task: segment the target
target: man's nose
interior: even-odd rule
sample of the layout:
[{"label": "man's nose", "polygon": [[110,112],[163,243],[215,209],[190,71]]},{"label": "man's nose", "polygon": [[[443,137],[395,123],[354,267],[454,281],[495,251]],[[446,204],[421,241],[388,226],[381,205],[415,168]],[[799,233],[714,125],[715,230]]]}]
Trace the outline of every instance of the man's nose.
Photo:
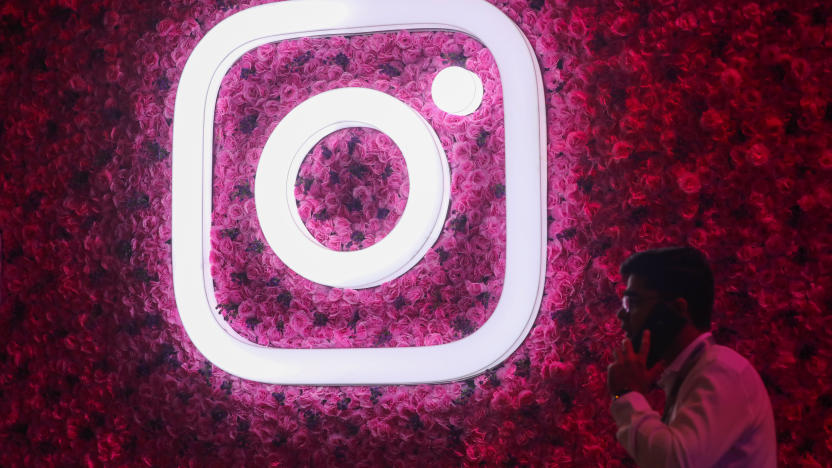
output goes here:
[{"label": "man's nose", "polygon": [[621,308],[620,308],[617,314],[617,316],[622,322],[626,321],[626,320],[628,316],[628,312],[623,307]]}]

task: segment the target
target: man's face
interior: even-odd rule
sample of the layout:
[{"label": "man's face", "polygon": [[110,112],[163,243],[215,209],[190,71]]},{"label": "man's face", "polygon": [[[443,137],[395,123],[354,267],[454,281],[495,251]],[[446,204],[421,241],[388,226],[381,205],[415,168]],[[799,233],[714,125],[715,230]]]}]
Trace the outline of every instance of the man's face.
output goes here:
[{"label": "man's face", "polygon": [[627,286],[622,298],[622,306],[617,315],[621,321],[621,325],[628,338],[637,347],[640,342],[643,329],[647,319],[660,299],[659,294],[655,291],[647,287],[644,279],[638,275],[630,275],[627,279]]}]

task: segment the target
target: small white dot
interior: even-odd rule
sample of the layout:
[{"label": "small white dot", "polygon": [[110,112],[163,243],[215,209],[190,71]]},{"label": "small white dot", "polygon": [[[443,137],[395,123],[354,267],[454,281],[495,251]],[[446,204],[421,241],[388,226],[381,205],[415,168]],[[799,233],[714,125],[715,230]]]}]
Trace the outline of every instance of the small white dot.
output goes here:
[{"label": "small white dot", "polygon": [[451,66],[440,71],[433,80],[431,91],[432,97],[437,107],[448,113],[462,116],[471,114],[481,105],[483,96],[483,83],[478,75],[464,68],[456,66]]}]

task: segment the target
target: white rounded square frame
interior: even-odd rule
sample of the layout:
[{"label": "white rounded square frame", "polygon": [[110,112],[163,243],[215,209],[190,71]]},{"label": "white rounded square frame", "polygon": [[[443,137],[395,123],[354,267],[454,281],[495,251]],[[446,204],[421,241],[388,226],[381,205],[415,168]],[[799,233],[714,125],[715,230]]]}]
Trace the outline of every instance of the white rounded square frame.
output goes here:
[{"label": "white rounded square frame", "polygon": [[[502,362],[523,342],[535,320],[543,292],[546,254],[546,141],[545,108],[539,67],[531,45],[516,25],[497,8],[483,0],[294,0],[252,7],[228,17],[211,29],[193,50],[183,70],[177,89],[173,127],[172,167],[172,251],[174,294],[184,329],[198,350],[213,364],[240,378],[274,384],[346,385],[412,384],[454,381],[474,376]],[[444,344],[420,347],[312,349],[288,349],[260,346],[241,337],[217,314],[209,262],[212,203],[213,124],[216,97],[223,77],[241,55],[263,44],[301,37],[344,35],[402,30],[444,30],[465,33],[478,39],[490,50],[498,65],[503,91],[505,136],[506,262],[502,294],[490,318],[477,330],[463,339]]]}]

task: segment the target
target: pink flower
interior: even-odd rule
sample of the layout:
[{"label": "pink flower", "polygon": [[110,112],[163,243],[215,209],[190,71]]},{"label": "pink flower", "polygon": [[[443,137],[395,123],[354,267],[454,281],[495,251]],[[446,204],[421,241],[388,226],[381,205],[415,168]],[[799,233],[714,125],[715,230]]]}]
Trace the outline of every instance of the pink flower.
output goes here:
[{"label": "pink flower", "polygon": [[610,31],[619,36],[626,36],[632,33],[635,28],[638,16],[634,14],[621,12],[623,13],[616,15],[615,19],[610,27]]},{"label": "pink flower", "polygon": [[633,151],[634,147],[631,143],[624,141],[618,141],[613,145],[612,150],[612,160],[619,160],[628,158]]},{"label": "pink flower", "polygon": [[701,189],[701,183],[699,178],[697,174],[692,172],[682,171],[677,175],[677,182],[681,190],[686,193],[690,195],[698,193]]},{"label": "pink flower", "polygon": [[717,109],[710,108],[703,113],[700,122],[703,127],[708,130],[713,132],[717,132],[725,129],[726,123],[725,115]]},{"label": "pink flower", "polygon": [[770,157],[770,153],[768,149],[764,144],[760,143],[754,143],[749,149],[746,154],[747,158],[752,165],[757,166],[761,166],[767,163]]},{"label": "pink flower", "polygon": [[820,157],[818,158],[818,162],[821,168],[827,170],[832,168],[832,149],[824,149],[821,153]]}]

